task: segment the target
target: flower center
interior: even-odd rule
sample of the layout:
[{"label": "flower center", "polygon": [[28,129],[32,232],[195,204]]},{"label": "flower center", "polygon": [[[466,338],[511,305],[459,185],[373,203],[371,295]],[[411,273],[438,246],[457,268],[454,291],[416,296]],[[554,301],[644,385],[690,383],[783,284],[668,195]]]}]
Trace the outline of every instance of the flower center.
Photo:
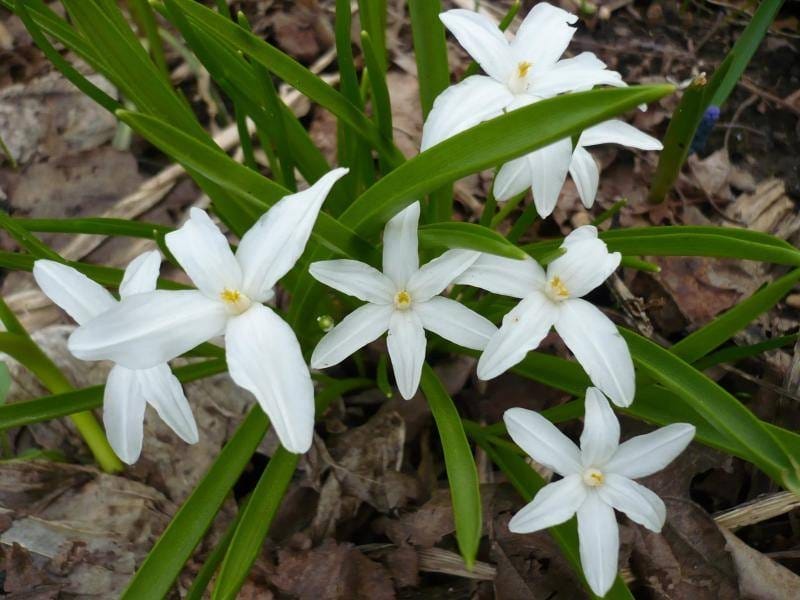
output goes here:
[{"label": "flower center", "polygon": [[550,279],[546,287],[546,293],[553,301],[560,301],[569,298],[569,291],[563,281],[557,276],[555,276]]},{"label": "flower center", "polygon": [[404,310],[408,309],[411,305],[412,301],[411,296],[408,291],[402,290],[397,292],[394,298],[394,304],[396,308],[400,310]]},{"label": "flower center", "polygon": [[509,79],[508,86],[511,92],[515,94],[520,94],[524,92],[527,84],[526,79],[530,69],[534,65],[527,61],[520,61],[517,65],[515,70]]},{"label": "flower center", "polygon": [[596,487],[601,486],[604,482],[605,478],[603,473],[599,470],[595,468],[589,468],[584,471],[582,476],[584,484],[590,487]]},{"label": "flower center", "polygon": [[243,313],[250,307],[252,303],[248,296],[236,289],[224,288],[220,294],[220,298],[223,302],[230,313],[237,315]]}]

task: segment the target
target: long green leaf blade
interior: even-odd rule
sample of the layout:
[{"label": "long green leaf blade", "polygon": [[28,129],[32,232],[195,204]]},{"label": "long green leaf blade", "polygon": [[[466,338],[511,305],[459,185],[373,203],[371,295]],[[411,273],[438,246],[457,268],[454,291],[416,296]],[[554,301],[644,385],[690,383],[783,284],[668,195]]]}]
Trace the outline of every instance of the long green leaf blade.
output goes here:
[{"label": "long green leaf blade", "polygon": [[421,387],[434,417],[441,441],[451,494],[458,546],[467,567],[471,569],[476,559],[482,528],[482,516],[479,484],[475,462],[456,408],[439,379],[431,368],[425,363],[422,374]]}]

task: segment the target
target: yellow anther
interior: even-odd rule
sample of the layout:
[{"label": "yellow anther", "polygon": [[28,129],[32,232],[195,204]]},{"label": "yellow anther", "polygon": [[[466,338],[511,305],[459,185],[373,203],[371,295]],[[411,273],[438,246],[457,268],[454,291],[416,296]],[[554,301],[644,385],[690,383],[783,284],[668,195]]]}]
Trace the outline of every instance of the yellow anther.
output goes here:
[{"label": "yellow anther", "polygon": [[583,482],[588,486],[593,487],[597,487],[603,484],[605,479],[604,474],[599,470],[595,468],[589,468],[584,471],[583,476]]},{"label": "yellow anther", "polygon": [[526,61],[518,62],[517,69],[517,74],[520,79],[522,79],[526,77],[530,68],[532,67],[532,63]]},{"label": "yellow anther", "polygon": [[394,298],[394,303],[396,308],[400,310],[408,309],[411,305],[412,300],[410,294],[406,290],[402,290],[397,292]]},{"label": "yellow anther", "polygon": [[241,299],[242,295],[240,291],[226,288],[221,292],[220,296],[223,301],[230,304],[234,304],[238,303]]},{"label": "yellow anther", "polygon": [[564,283],[558,276],[554,276],[549,282],[548,287],[549,294],[552,299],[559,300],[565,299],[569,297],[569,291]]}]

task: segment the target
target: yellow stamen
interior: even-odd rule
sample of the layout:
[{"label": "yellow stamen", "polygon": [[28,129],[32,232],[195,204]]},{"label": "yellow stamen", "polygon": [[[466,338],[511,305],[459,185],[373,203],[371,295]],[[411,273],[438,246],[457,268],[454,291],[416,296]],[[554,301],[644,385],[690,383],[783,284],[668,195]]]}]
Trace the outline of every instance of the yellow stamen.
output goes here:
[{"label": "yellow stamen", "polygon": [[412,301],[411,296],[406,290],[402,290],[397,292],[394,299],[394,303],[397,309],[402,310],[408,309],[410,306]]},{"label": "yellow stamen", "polygon": [[532,63],[525,61],[521,61],[523,62],[518,63],[517,68],[518,77],[521,79],[526,77],[530,68],[532,67]]},{"label": "yellow stamen", "polygon": [[588,486],[593,487],[597,487],[603,484],[605,478],[603,473],[599,470],[595,468],[590,468],[585,470],[583,474],[583,482]]},{"label": "yellow stamen", "polygon": [[569,292],[565,284],[558,276],[554,276],[549,282],[549,286],[550,296],[554,299],[565,299],[569,297]]},{"label": "yellow stamen", "polygon": [[241,292],[237,290],[233,290],[228,288],[226,288],[221,292],[220,296],[223,301],[230,304],[235,304],[239,302],[242,296]]}]

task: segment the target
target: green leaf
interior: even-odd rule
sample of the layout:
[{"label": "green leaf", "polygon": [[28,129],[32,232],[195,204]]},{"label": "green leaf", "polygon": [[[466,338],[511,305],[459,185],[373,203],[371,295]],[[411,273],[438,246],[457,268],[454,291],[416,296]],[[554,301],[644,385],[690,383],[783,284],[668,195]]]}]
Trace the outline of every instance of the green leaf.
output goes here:
[{"label": "green leaf", "polygon": [[717,430],[750,450],[751,460],[775,480],[791,489],[796,489],[791,477],[792,461],[785,450],[763,423],[734,397],[713,381],[667,350],[633,332],[622,329],[621,333],[628,344],[635,363],[642,372],[657,381],[680,397]]},{"label": "green leaf", "polygon": [[658,203],[663,201],[677,178],[689,152],[692,139],[700,123],[706,108],[705,97],[707,82],[705,75],[699,75],[684,92],[680,102],[671,119],[663,141],[663,149],[660,155],[658,166],[654,175],[648,199],[652,203]]},{"label": "green leaf", "polygon": [[[28,425],[71,415],[77,413],[94,409],[102,406],[104,386],[100,385],[42,397],[37,399],[0,406],[0,430]],[[174,369],[175,376],[184,383],[211,376],[225,371],[226,365],[224,360],[214,359]]]},{"label": "green leaf", "polygon": [[475,462],[456,408],[436,374],[428,365],[424,363],[421,381],[421,389],[427,399],[440,436],[451,494],[458,546],[468,569],[472,568],[476,558],[482,530],[482,516],[480,490]]},{"label": "green leaf", "polygon": [[333,88],[289,56],[213,11],[192,0],[174,0],[190,21],[200,29],[215,37],[232,49],[240,51],[254,59],[287,83],[347,123],[366,140],[392,165],[400,164],[404,160],[401,154],[390,141],[382,137],[376,128],[358,108]]},{"label": "green leaf", "polygon": [[709,105],[721,106],[725,101],[744,72],[749,62],[757,49],[783,4],[783,0],[763,0],[748,25],[736,41],[729,54],[732,59],[730,67],[718,83],[717,88],[709,99]]},{"label": "green leaf", "polygon": [[672,92],[672,85],[642,86],[619,89],[601,89],[566,95],[544,100],[510,112],[458,134],[425,151],[401,165],[362,194],[342,215],[342,221],[359,232],[371,233],[380,228],[386,221],[419,197],[459,178],[497,165],[579,132],[588,127],[642,104],[656,100]]},{"label": "green leaf", "polygon": [[[380,65],[380,61],[369,35],[366,31],[361,31],[361,39],[365,63],[369,73],[369,81],[372,94],[372,107],[379,133],[386,139],[392,139],[393,135],[392,115],[390,98],[385,74]],[[387,165],[389,171],[392,165]]]},{"label": "green leaf", "polygon": [[[200,172],[210,180],[227,189],[243,205],[249,207],[255,216],[259,216],[281,198],[290,192],[286,189],[233,160],[220,150],[209,147],[159,119],[138,113],[118,111],[119,118],[147,138],[162,150],[187,167]],[[328,248],[342,255],[368,261],[375,259],[374,247],[326,213],[320,213],[313,231],[316,239]]]},{"label": "green leaf", "polygon": [[[599,237],[604,240],[611,251],[618,251],[627,255],[664,256],[703,256],[725,258],[735,258],[800,266],[800,251],[784,241],[765,233],[736,228],[696,226],[665,226],[643,228],[615,229],[600,233]],[[527,245],[522,248],[532,256],[538,259],[555,250],[563,243],[563,239],[556,239]]]},{"label": "green leaf", "polygon": [[515,259],[522,259],[526,257],[526,253],[502,236],[493,230],[480,225],[462,222],[445,222],[419,227],[419,241],[421,246],[430,247],[464,248]]},{"label": "green leaf", "polygon": [[415,58],[417,66],[420,99],[422,111],[423,121],[426,119],[436,97],[450,85],[447,48],[444,27],[439,18],[442,9],[440,0],[409,0],[408,5],[411,24]]},{"label": "green leaf", "polygon": [[174,581],[209,527],[231,489],[247,465],[267,430],[268,419],[258,406],[254,406],[221,451],[209,470],[179,510],[135,574],[121,597],[125,600],[137,600],[145,598],[161,598],[167,595]]},{"label": "green leaf", "polygon": [[800,338],[800,334],[794,334],[792,335],[780,336],[760,343],[743,346],[734,346],[722,349],[707,355],[693,363],[694,367],[701,371],[720,364],[729,363],[734,363],[740,360],[758,355],[762,353],[796,343]]},{"label": "green leaf", "polygon": [[787,294],[791,291],[800,279],[800,269],[796,269],[771,283],[741,302],[700,329],[689,335],[671,347],[670,351],[685,361],[691,363],[695,362],[718,347],[759,316],[772,308]]},{"label": "green leaf", "polygon": [[7,365],[4,361],[0,361],[0,409],[4,405],[12,383],[10,373]]},{"label": "green leaf", "polygon": [[234,600],[247,577],[250,568],[260,552],[266,535],[288,487],[301,455],[291,453],[280,447],[270,460],[250,498],[223,561],[212,596],[213,600]]}]

